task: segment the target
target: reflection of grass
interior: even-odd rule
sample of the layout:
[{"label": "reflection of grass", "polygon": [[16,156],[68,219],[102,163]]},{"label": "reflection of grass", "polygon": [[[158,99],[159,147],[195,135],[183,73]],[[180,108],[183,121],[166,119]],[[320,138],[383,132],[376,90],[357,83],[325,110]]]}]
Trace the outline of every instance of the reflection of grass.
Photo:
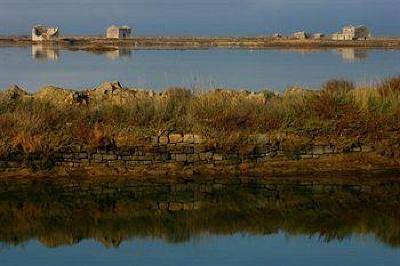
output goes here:
[{"label": "reflection of grass", "polygon": [[[304,235],[317,236],[323,241],[341,240],[354,234],[373,234],[381,241],[392,246],[400,246],[400,225],[399,200],[390,197],[398,192],[392,182],[372,185],[372,192],[357,194],[349,192],[338,184],[336,192],[312,193],[304,194],[304,190],[298,190],[298,185],[287,183],[275,192],[267,192],[262,186],[240,187],[227,186],[222,190],[209,193],[200,193],[194,189],[193,197],[181,202],[201,201],[201,206],[198,210],[168,212],[164,210],[152,210],[152,206],[166,199],[173,201],[180,197],[180,192],[159,192],[158,197],[151,194],[136,198],[120,192],[128,188],[113,186],[117,193],[101,194],[101,187],[105,185],[91,181],[92,192],[86,194],[63,191],[62,187],[54,188],[49,184],[37,183],[31,188],[24,183],[24,193],[2,193],[0,203],[0,242],[15,245],[34,239],[38,239],[47,246],[72,245],[89,238],[103,243],[109,247],[117,247],[124,241],[134,238],[161,239],[170,242],[179,242],[188,241],[204,234],[228,235],[238,233],[247,233],[257,235],[267,235],[283,231],[291,235]],[[13,184],[12,188],[18,190],[18,184]],[[388,183],[392,184],[391,188],[386,187]]]},{"label": "reflection of grass", "polygon": [[166,90],[163,94],[123,89],[115,85],[108,84],[109,88],[88,92],[87,104],[74,104],[74,92],[49,87],[32,96],[15,88],[0,94],[0,154],[6,156],[16,152],[50,154],[58,147],[73,144],[85,144],[91,147],[114,145],[121,147],[143,142],[148,137],[165,132],[192,133],[203,135],[227,147],[246,141],[247,135],[259,133],[269,133],[273,136],[286,136],[290,145],[299,147],[309,140],[325,139],[346,142],[365,140],[378,142],[389,149],[388,154],[398,155],[397,143],[399,139],[400,116],[400,76],[383,81],[375,87],[367,88],[356,88],[352,82],[341,80],[333,80],[325,83],[320,91],[312,91],[299,88],[288,89],[285,94],[279,95],[266,91],[255,93],[231,90],[213,90],[201,92],[178,88]]}]

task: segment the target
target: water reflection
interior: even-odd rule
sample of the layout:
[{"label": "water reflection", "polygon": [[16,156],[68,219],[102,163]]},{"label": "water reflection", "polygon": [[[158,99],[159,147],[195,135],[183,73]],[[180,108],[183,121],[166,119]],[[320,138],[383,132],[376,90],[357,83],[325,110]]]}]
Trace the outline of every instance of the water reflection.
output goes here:
[{"label": "water reflection", "polygon": [[347,63],[353,63],[364,60],[368,59],[368,50],[366,49],[345,48],[342,48],[337,50],[338,53],[341,54],[343,61]]},{"label": "water reflection", "polygon": [[168,182],[146,181],[141,182],[124,179],[82,179],[32,180],[2,180],[0,184],[0,244],[7,246],[18,245],[37,238],[44,246],[53,247],[64,245],[73,245],[87,239],[93,239],[109,247],[118,247],[122,242],[138,238],[160,239],[172,243],[189,241],[204,235],[229,235],[237,233],[246,233],[254,235],[265,235],[276,234],[283,231],[290,235],[301,235],[316,236],[322,241],[342,240],[357,234],[373,234],[377,240],[394,247],[400,247],[400,183],[399,179],[379,178],[362,180],[349,178],[333,179],[248,179],[244,178],[214,179],[200,181],[188,180]]},{"label": "water reflection", "polygon": [[[32,47],[32,58],[38,61],[56,61],[60,58],[61,49],[57,47],[48,46],[44,46],[40,44],[33,44]],[[133,53],[133,49],[122,48],[112,50],[85,50],[89,53],[95,55],[103,55],[107,58],[114,61],[120,58],[127,58],[131,57]],[[74,50],[68,50],[71,51],[76,51]]]},{"label": "water reflection", "polygon": [[132,50],[130,49],[125,48],[121,48],[116,50],[110,51],[106,51],[105,54],[106,57],[111,60],[116,60],[120,58],[128,58],[132,56]]},{"label": "water reflection", "polygon": [[32,58],[39,61],[57,61],[59,58],[59,50],[55,48],[51,47],[47,47],[40,44],[34,44],[36,45],[32,45]]},{"label": "water reflection", "polygon": [[[37,60],[42,61],[55,61],[59,59],[60,55],[60,48],[49,46],[44,46],[40,44],[32,45],[32,57]],[[350,48],[341,48],[332,50],[336,54],[340,55],[344,63],[353,63],[364,60],[368,59],[368,49]],[[132,56],[134,50],[129,48],[121,48],[113,50],[83,50],[86,52],[95,55],[103,55],[107,58],[114,61],[120,58],[128,58]],[[306,48],[302,48],[300,49],[297,48],[293,49],[278,49],[286,52],[291,52],[296,53],[302,55],[306,55],[314,53],[320,53],[327,50],[320,49]],[[70,52],[77,50],[72,50],[66,49]]]}]

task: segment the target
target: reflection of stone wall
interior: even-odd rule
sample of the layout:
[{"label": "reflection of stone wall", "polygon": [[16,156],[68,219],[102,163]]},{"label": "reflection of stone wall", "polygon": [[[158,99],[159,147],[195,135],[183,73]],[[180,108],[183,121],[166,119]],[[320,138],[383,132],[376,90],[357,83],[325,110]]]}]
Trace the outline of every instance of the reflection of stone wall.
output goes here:
[{"label": "reflection of stone wall", "polygon": [[[60,168],[79,169],[102,168],[117,169],[139,175],[143,173],[160,176],[175,175],[212,174],[246,174],[254,170],[268,170],[267,163],[274,162],[317,160],[332,155],[343,155],[361,153],[371,153],[375,147],[367,145],[354,144],[344,147],[340,147],[329,144],[302,144],[297,147],[292,144],[268,139],[267,135],[257,135],[257,137],[233,151],[225,151],[212,144],[207,143],[202,137],[188,134],[184,135],[174,134],[168,136],[152,137],[152,143],[131,146],[125,149],[107,148],[92,149],[88,147],[77,145],[69,147],[61,148],[59,152],[45,159],[48,164]],[[6,161],[0,161],[0,169],[7,170],[11,168],[19,168],[44,164],[41,159],[32,155],[24,160],[17,154],[14,159]]]},{"label": "reflection of stone wall", "polygon": [[374,234],[380,241],[395,246],[400,246],[400,204],[399,200],[400,184],[397,177],[382,176],[357,178],[350,176],[336,178],[332,176],[328,178],[299,178],[295,179],[275,178],[210,178],[199,180],[149,181],[111,177],[103,179],[90,178],[62,179],[52,178],[43,180],[5,179],[0,180],[0,243],[14,245],[37,239],[46,246],[73,245],[85,239],[93,239],[109,247],[117,247],[124,241],[145,237],[160,239],[171,242],[187,241],[204,234],[214,234],[219,235],[239,233],[247,233],[264,235],[277,233],[281,231],[294,235],[303,234],[311,236],[316,235],[324,241],[339,240],[354,234]]}]

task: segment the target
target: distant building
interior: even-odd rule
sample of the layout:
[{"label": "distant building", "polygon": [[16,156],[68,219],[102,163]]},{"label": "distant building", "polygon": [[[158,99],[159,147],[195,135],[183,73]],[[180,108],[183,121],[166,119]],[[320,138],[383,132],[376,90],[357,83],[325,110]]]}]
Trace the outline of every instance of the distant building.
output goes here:
[{"label": "distant building", "polygon": [[276,39],[280,39],[284,36],[280,33],[276,33],[271,36]]},{"label": "distant building", "polygon": [[59,28],[57,27],[51,27],[43,25],[35,25],[32,30],[32,41],[40,41],[53,40],[58,38],[59,36]]},{"label": "distant building", "polygon": [[132,30],[130,27],[126,26],[119,26],[111,25],[107,30],[106,34],[106,38],[111,39],[127,39],[131,37]]},{"label": "distant building", "polygon": [[314,33],[312,37],[314,39],[322,39],[326,36],[322,33]]},{"label": "distant building", "polygon": [[302,40],[310,38],[310,34],[305,32],[297,32],[293,34],[293,37],[296,39]]},{"label": "distant building", "polygon": [[342,33],[335,33],[332,35],[332,39],[335,40],[365,40],[370,39],[371,35],[368,28],[365,26],[361,25],[357,26],[350,25],[343,27]]}]

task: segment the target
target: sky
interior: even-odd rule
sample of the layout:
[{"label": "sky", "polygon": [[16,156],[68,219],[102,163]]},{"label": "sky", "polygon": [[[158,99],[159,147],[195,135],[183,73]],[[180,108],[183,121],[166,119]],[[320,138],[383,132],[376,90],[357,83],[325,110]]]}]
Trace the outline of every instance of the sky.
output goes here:
[{"label": "sky", "polygon": [[32,25],[37,23],[58,25],[65,34],[102,34],[109,24],[126,24],[134,27],[136,35],[263,35],[277,32],[288,33],[301,30],[312,32],[322,32],[329,33],[337,31],[345,24],[367,24],[375,35],[400,35],[400,0],[394,0],[106,0],[0,0],[0,35],[21,34],[29,34]]}]

